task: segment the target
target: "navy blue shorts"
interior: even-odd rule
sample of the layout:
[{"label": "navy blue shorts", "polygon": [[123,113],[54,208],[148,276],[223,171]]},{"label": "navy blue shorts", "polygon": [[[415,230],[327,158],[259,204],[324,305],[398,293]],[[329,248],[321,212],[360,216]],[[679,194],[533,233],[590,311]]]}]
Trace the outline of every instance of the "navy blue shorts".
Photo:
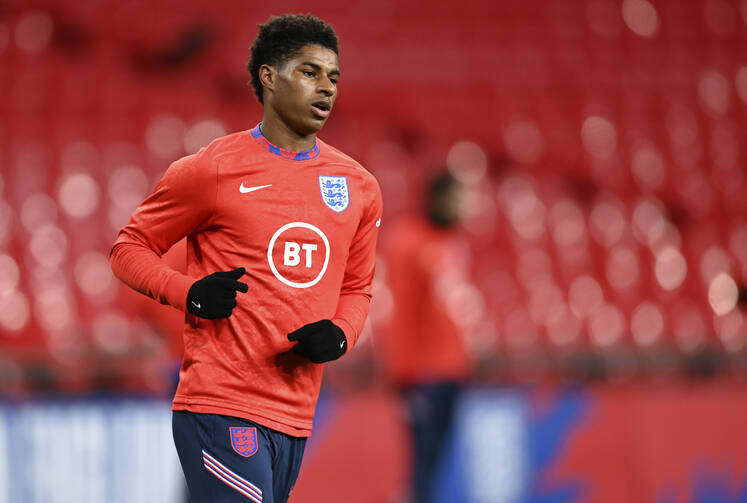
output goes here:
[{"label": "navy blue shorts", "polygon": [[292,437],[247,420],[221,415],[192,413],[185,411],[174,411],[172,423],[175,444],[186,479],[192,503],[217,503],[242,502],[265,503],[286,503],[298,475],[307,438]]}]

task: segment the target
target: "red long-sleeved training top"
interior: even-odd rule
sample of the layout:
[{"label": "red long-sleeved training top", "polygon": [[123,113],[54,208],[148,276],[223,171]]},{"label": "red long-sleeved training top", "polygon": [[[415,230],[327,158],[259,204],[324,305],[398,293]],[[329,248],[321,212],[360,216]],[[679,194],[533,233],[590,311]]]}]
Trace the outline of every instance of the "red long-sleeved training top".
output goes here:
[{"label": "red long-sleeved training top", "polygon": [[411,218],[397,220],[389,230],[395,239],[388,242],[383,251],[389,283],[394,302],[392,316],[384,329],[377,332],[379,347],[383,357],[384,368],[394,382],[404,385],[420,384],[442,380],[460,380],[468,377],[471,364],[465,345],[463,329],[454,317],[454,310],[449,308],[449,297],[459,283],[467,281],[468,256],[458,232],[446,229],[438,229],[421,218]]},{"label": "red long-sleeved training top", "polygon": [[[243,417],[292,436],[309,436],[324,367],[292,353],[287,333],[318,319],[330,319],[344,331],[350,349],[355,343],[368,313],[375,265],[375,250],[382,209],[381,191],[374,177],[354,160],[318,139],[313,150],[297,153],[281,149],[267,142],[259,127],[220,138],[198,152],[172,163],[151,195],[136,209],[130,221],[120,232],[109,257],[115,275],[136,290],[187,313],[184,332],[185,353],[172,409]],[[186,312],[187,294],[194,281],[214,272],[229,270],[244,266],[248,272],[239,280],[248,284],[248,294],[238,293],[237,305],[229,319],[203,320]],[[187,239],[187,275],[175,271],[161,262],[160,256],[185,235]]]}]

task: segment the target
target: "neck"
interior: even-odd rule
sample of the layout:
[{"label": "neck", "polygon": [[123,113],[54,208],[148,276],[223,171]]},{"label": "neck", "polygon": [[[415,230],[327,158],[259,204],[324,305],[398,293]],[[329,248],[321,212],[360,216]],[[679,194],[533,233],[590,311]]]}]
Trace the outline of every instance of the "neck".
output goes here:
[{"label": "neck", "polygon": [[266,106],[262,119],[261,131],[264,137],[272,144],[280,148],[296,152],[300,152],[312,149],[316,141],[316,132],[304,135],[294,130],[284,122]]}]

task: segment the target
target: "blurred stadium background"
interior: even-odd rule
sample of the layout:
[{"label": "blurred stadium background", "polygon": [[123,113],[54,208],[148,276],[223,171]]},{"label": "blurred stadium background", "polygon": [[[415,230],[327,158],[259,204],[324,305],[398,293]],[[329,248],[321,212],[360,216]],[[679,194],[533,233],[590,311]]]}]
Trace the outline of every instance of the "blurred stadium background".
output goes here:
[{"label": "blurred stadium background", "polygon": [[[468,188],[469,279],[449,286],[448,306],[462,326],[477,366],[439,473],[436,501],[483,503],[747,502],[747,182],[747,0],[397,1],[189,1],[0,1],[0,417],[0,502],[183,501],[181,474],[171,442],[169,400],[180,356],[179,315],[127,291],[109,272],[107,253],[116,233],[171,162],[225,133],[254,127],[262,112],[247,85],[246,61],[257,24],[274,14],[310,11],[333,24],[341,39],[341,88],[334,116],[319,136],[358,159],[379,178],[386,199],[381,241],[392,240],[386,224],[420,205],[416,195],[427,175],[445,164]],[[400,407],[382,375],[375,337],[392,310],[385,259],[381,259],[366,336],[351,355],[329,365],[315,430],[292,502],[399,503],[405,494],[409,454]],[[184,260],[177,248],[168,260]]]}]

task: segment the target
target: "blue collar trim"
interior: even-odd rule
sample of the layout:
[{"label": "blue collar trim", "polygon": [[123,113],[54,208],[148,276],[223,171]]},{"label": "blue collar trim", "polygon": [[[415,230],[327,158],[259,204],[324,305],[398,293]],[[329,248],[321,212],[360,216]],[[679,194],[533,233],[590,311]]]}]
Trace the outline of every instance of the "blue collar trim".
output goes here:
[{"label": "blue collar trim", "polygon": [[251,135],[256,141],[270,152],[281,157],[295,161],[302,161],[314,159],[319,155],[320,151],[319,147],[316,143],[312,149],[301,152],[297,152],[283,149],[274,145],[267,140],[262,133],[261,128],[261,123],[250,130]]}]

